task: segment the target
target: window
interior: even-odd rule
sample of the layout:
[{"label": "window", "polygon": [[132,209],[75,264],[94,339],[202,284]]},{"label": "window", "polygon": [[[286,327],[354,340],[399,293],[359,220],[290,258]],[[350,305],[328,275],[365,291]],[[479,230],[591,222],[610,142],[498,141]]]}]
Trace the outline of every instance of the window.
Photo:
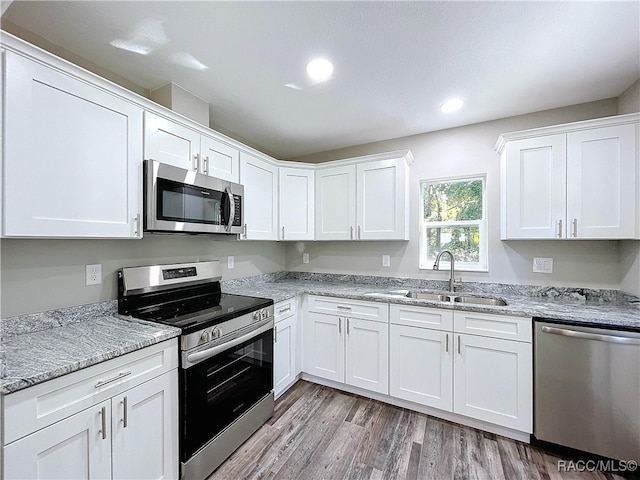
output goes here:
[{"label": "window", "polygon": [[[456,270],[464,270],[487,271],[486,205],[485,198],[485,175],[452,179],[428,180],[421,181],[420,188],[422,204],[420,250],[420,259],[419,268],[424,269],[432,269],[437,253],[447,249],[454,254]],[[441,269],[450,268],[449,256],[444,256],[440,264]]]}]

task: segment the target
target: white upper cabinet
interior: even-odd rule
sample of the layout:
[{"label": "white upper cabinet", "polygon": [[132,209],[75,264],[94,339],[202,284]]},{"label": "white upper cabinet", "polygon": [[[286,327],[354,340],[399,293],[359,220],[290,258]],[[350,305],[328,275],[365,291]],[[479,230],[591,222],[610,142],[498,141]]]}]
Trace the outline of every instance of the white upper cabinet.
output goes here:
[{"label": "white upper cabinet", "polygon": [[498,149],[501,153],[502,187],[502,239],[617,239],[640,238],[640,171],[637,146],[639,114],[632,114],[503,135],[498,142]]},{"label": "white upper cabinet", "polygon": [[404,151],[346,160],[338,163],[353,161],[353,164],[322,166],[316,171],[316,240],[409,240],[409,211],[408,166],[413,160],[410,152]]},{"label": "white upper cabinet", "polygon": [[164,117],[145,111],[144,142],[144,158],[158,161],[196,172],[237,183],[239,182],[239,149],[209,136],[203,135],[198,131],[187,127]]},{"label": "white upper cabinet", "polygon": [[269,162],[260,159],[245,152],[240,152],[240,182],[244,187],[244,207],[245,233],[241,235],[241,239],[266,240],[278,240],[278,167]]},{"label": "white upper cabinet", "polygon": [[279,240],[314,240],[314,196],[315,186],[313,170],[294,167],[279,167]]},{"label": "white upper cabinet", "polygon": [[320,167],[316,172],[316,240],[355,240],[356,216],[356,168],[354,164],[344,166]]},{"label": "white upper cabinet", "polygon": [[408,169],[404,157],[395,159],[383,160],[361,163],[357,165],[356,180],[357,204],[356,209],[357,239],[366,240],[409,240],[409,209],[407,181],[408,177]]},{"label": "white upper cabinet", "polygon": [[142,108],[85,81],[7,50],[5,56],[4,111],[4,137],[5,143],[3,189],[4,202],[3,235],[22,237],[73,237],[140,238],[142,234],[140,220],[142,209]]}]

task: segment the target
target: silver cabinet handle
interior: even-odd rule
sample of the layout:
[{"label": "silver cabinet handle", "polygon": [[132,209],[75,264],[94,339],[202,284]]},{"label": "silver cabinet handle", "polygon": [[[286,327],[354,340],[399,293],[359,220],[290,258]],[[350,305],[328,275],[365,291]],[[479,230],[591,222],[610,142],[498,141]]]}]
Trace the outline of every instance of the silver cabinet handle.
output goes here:
[{"label": "silver cabinet handle", "polygon": [[99,381],[95,386],[96,389],[108,384],[114,382],[123,378],[129,375],[131,375],[131,371],[127,371],[129,372],[122,372],[120,373],[116,376],[110,379],[102,381]]},{"label": "silver cabinet handle", "polygon": [[134,219],[135,224],[134,231],[134,236],[140,236],[141,231],[140,230],[140,226],[141,216],[139,212]]},{"label": "silver cabinet handle", "polygon": [[597,334],[588,332],[584,332],[575,330],[543,326],[542,331],[546,333],[570,337],[614,343],[636,345],[640,345],[640,337],[620,335],[613,335]]},{"label": "silver cabinet handle", "polygon": [[341,336],[342,330],[342,319],[343,318],[339,317],[339,326],[338,324],[339,329],[339,333]]},{"label": "silver cabinet handle", "polygon": [[106,428],[106,407],[103,406],[99,412],[99,413],[101,417],[101,428],[98,433],[101,433],[102,439],[105,440],[107,435]]},{"label": "silver cabinet handle", "polygon": [[243,229],[243,234],[245,239],[247,239],[247,225],[245,222]]},{"label": "silver cabinet handle", "polygon": [[445,345],[445,349],[446,353],[449,353],[449,335],[447,332],[446,336]]},{"label": "silver cabinet handle", "polygon": [[122,401],[123,405],[123,428],[127,428],[128,422],[128,400],[126,396],[125,396]]},{"label": "silver cabinet handle", "polygon": [[358,237],[356,238],[361,239],[361,227],[362,226],[358,225]]},{"label": "silver cabinet handle", "polygon": [[204,159],[203,164],[204,162],[204,174],[209,175],[209,156],[205,156]]},{"label": "silver cabinet handle", "polygon": [[346,332],[348,336],[350,333],[350,319],[348,318],[346,318]]},{"label": "silver cabinet handle", "polygon": [[200,168],[200,157],[199,153],[193,155],[193,160],[194,168],[193,168],[195,172],[199,172]]},{"label": "silver cabinet handle", "polygon": [[335,308],[342,310],[349,310],[349,311],[353,308],[349,306],[336,305],[338,306]]},{"label": "silver cabinet handle", "polygon": [[559,219],[557,223],[558,226],[557,235],[558,238],[562,238],[562,219]]},{"label": "silver cabinet handle", "polygon": [[354,227],[352,226],[350,226],[350,239],[353,240],[354,238]]},{"label": "silver cabinet handle", "polygon": [[458,353],[460,356],[461,352],[461,337],[462,336],[458,335]]},{"label": "silver cabinet handle", "polygon": [[574,218],[572,221],[572,235],[573,237],[577,237],[577,222],[578,222],[577,218]]},{"label": "silver cabinet handle", "polygon": [[285,228],[283,225],[282,230],[282,240],[286,239],[285,238]]},{"label": "silver cabinet handle", "polygon": [[274,326],[274,343],[277,343],[277,332],[278,330],[276,326]]}]

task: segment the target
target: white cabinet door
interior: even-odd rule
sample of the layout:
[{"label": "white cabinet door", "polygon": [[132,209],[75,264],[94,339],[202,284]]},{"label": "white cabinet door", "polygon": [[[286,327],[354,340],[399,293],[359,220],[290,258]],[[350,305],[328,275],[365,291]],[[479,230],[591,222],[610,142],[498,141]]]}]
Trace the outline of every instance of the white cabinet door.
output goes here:
[{"label": "white cabinet door", "polygon": [[[88,479],[111,479],[111,420],[110,401],[105,401],[80,412],[12,443],[4,448],[4,480],[20,479],[54,479],[65,480]],[[103,436],[103,415],[106,428]]]},{"label": "white cabinet door", "polygon": [[614,238],[635,238],[638,201],[636,195],[636,183],[638,163],[636,149],[636,126],[631,124],[621,125],[580,131],[567,134],[567,237],[599,239]]},{"label": "white cabinet door", "polygon": [[388,323],[342,317],[343,325],[346,329],[346,367],[345,378],[347,384],[384,394],[389,394],[388,347]]},{"label": "white cabinet door", "polygon": [[274,393],[276,398],[280,396],[286,389],[294,383],[297,375],[296,368],[296,316],[292,315],[278,322],[274,326]]},{"label": "white cabinet door", "polygon": [[199,171],[200,159],[199,154],[201,133],[149,112],[144,113],[144,159],[155,160],[188,170]]},{"label": "white cabinet door", "polygon": [[289,168],[279,167],[279,204],[280,240],[314,240],[314,193],[315,189],[314,178],[314,171],[300,168]]},{"label": "white cabinet door", "polygon": [[313,312],[309,312],[307,316],[304,331],[305,340],[304,345],[304,370],[308,373],[320,377],[340,382],[345,382],[344,355],[344,323],[341,317]]},{"label": "white cabinet door", "polygon": [[238,149],[210,137],[201,136],[200,151],[202,166],[202,173],[236,183],[239,183],[239,151]]},{"label": "white cabinet door", "polygon": [[356,214],[356,169],[354,165],[336,167],[320,168],[315,172],[316,180],[315,219],[316,227],[316,240],[355,240]]},{"label": "white cabinet door", "polygon": [[407,165],[404,158],[364,162],[357,165],[357,208],[357,239],[368,240],[409,240],[408,233],[409,206],[406,200],[406,178]]},{"label": "white cabinet door", "polygon": [[532,433],[532,345],[528,343],[462,334],[456,334],[456,351],[454,363],[454,412],[463,415],[525,432]]},{"label": "white cabinet door", "polygon": [[134,238],[143,236],[137,220],[142,212],[142,109],[87,83],[13,53],[6,52],[4,106],[5,110],[4,141],[4,216],[3,232],[4,236]]},{"label": "white cabinet door", "polygon": [[244,185],[244,217],[246,228],[244,239],[265,240],[278,240],[277,224],[278,202],[277,194],[278,184],[278,168],[267,162],[244,152],[240,152],[240,183]]},{"label": "white cabinet door", "polygon": [[391,324],[390,329],[390,395],[399,398],[448,411],[452,411],[453,393],[453,333],[409,326]]},{"label": "white cabinet door", "polygon": [[173,370],[131,389],[112,399],[113,429],[112,451],[113,459],[113,479],[178,479],[178,388],[177,371]]},{"label": "white cabinet door", "polygon": [[565,212],[566,170],[566,135],[558,134],[509,142],[506,148],[505,170],[506,178],[502,195],[506,196],[501,203],[506,210],[506,231],[502,237],[511,239],[560,238],[565,237],[566,229]]}]

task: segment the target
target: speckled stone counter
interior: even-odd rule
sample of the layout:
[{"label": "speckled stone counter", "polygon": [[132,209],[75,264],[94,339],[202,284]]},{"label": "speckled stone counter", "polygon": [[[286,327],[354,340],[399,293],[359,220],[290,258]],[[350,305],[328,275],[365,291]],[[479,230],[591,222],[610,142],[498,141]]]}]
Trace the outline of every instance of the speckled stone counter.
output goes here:
[{"label": "speckled stone counter", "polygon": [[102,303],[56,310],[30,315],[25,315],[0,319],[1,332],[0,355],[0,394],[8,394],[31,386],[178,336],[180,329],[117,315],[115,301]]},{"label": "speckled stone counter", "polygon": [[223,292],[269,298],[277,302],[302,294],[307,294],[390,303],[426,306],[460,310],[543,318],[558,322],[635,330],[640,331],[640,298],[615,291],[554,287],[539,287],[495,284],[463,283],[454,295],[488,295],[503,298],[508,306],[473,305],[406,298],[400,295],[395,296],[381,295],[391,290],[418,290],[445,291],[447,282],[427,280],[324,274],[273,274],[223,282]]}]

